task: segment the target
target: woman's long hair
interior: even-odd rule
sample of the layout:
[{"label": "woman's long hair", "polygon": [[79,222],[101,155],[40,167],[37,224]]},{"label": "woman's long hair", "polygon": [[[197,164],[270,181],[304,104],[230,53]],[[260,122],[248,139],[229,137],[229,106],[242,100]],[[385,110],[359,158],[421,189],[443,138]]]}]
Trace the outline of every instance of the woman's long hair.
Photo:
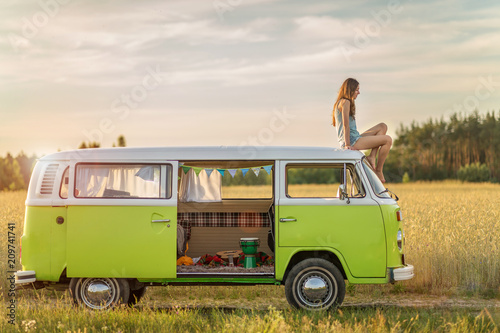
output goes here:
[{"label": "woman's long hair", "polygon": [[334,103],[333,114],[333,126],[336,126],[335,115],[336,110],[339,103],[342,99],[350,100],[350,110],[349,115],[355,119],[355,105],[353,97],[359,85],[359,83],[356,79],[348,78],[343,83],[340,89],[336,102]]}]

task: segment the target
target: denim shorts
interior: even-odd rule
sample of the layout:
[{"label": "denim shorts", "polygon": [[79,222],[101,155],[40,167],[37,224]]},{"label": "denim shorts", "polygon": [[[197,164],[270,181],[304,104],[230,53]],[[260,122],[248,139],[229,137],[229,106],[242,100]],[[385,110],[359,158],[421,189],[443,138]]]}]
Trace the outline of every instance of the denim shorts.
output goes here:
[{"label": "denim shorts", "polygon": [[[361,137],[362,136],[356,133],[350,133],[350,146],[352,147]],[[341,140],[343,141],[339,141],[340,147],[343,149],[345,149],[345,141]]]}]

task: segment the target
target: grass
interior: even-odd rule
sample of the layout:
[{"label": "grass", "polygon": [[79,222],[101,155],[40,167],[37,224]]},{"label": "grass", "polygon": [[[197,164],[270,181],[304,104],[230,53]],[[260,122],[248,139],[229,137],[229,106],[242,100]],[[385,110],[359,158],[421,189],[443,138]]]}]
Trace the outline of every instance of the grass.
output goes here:
[{"label": "grass", "polygon": [[[456,182],[429,183],[390,184],[389,188],[401,198],[399,202],[404,214],[406,238],[406,260],[415,266],[415,279],[393,285],[373,286],[348,285],[346,298],[341,309],[329,312],[311,313],[293,310],[287,305],[284,295],[284,288],[279,286],[215,287],[209,286],[152,288],[136,308],[122,308],[108,312],[94,312],[74,308],[68,293],[46,290],[17,292],[16,326],[9,325],[5,319],[0,321],[0,331],[31,332],[219,332],[469,332],[498,332],[500,325],[500,184],[463,184]],[[17,242],[22,233],[26,192],[0,192],[0,245],[2,249],[0,276],[6,276],[7,222],[16,223]],[[8,286],[2,277],[0,296],[4,311],[1,315],[7,314]],[[242,190],[234,186],[233,191]]]},{"label": "grass", "polygon": [[201,308],[185,308],[175,305],[165,308],[153,304],[134,308],[121,308],[107,312],[96,312],[72,309],[65,299],[58,299],[50,303],[37,301],[37,304],[28,303],[18,309],[18,325],[14,327],[0,326],[3,332],[7,330],[22,332],[37,332],[41,331],[56,332],[404,332],[493,332],[498,330],[491,313],[487,309],[471,312],[465,309],[403,308],[392,306],[347,306],[335,311],[316,313],[288,309],[280,310],[272,307],[262,310],[240,308],[236,309],[219,308],[208,306]]}]

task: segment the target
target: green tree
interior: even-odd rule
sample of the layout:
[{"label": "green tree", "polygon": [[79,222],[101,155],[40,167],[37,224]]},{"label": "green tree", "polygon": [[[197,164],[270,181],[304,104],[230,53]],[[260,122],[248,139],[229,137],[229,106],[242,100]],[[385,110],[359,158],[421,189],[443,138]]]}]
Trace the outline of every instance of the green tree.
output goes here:
[{"label": "green tree", "polygon": [[126,141],[124,136],[122,135],[120,135],[117,140],[118,142],[117,147],[126,147]]},{"label": "green tree", "polygon": [[16,158],[20,168],[20,172],[23,178],[26,187],[29,183],[32,171],[36,162],[37,158],[34,154],[31,158],[27,156],[22,151]]},{"label": "green tree", "polygon": [[78,148],[79,149],[96,148],[100,148],[100,143],[96,142],[87,142],[89,143],[82,142]]},{"label": "green tree", "polygon": [[488,168],[485,164],[481,164],[479,162],[463,166],[459,169],[457,175],[459,180],[469,182],[485,182],[490,180],[490,172]]},{"label": "green tree", "polygon": [[26,186],[25,182],[21,173],[21,168],[17,160],[13,158],[9,153],[5,158],[0,159],[0,190],[17,190],[24,189]]},{"label": "green tree", "polygon": [[400,125],[400,127],[396,132],[397,136],[384,168],[388,181],[401,181],[406,171],[412,180],[435,180],[449,178],[456,178],[460,167],[476,163],[485,164],[489,170],[493,179],[498,179],[500,170],[498,152],[500,148],[500,120],[494,111],[485,115],[480,115],[478,110],[468,115],[456,114],[451,115],[449,121],[431,119],[421,124],[414,122],[409,126]]}]

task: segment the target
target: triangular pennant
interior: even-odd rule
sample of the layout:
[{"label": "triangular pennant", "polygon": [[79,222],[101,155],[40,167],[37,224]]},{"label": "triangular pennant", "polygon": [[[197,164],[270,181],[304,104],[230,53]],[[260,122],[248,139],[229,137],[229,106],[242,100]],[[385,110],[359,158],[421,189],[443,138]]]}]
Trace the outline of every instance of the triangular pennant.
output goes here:
[{"label": "triangular pennant", "polygon": [[188,174],[187,173],[191,168],[187,166],[182,166],[182,171],[183,169],[184,174]]},{"label": "triangular pennant", "polygon": [[225,170],[226,169],[217,169],[217,171],[222,175],[220,176],[224,176]]},{"label": "triangular pennant", "polygon": [[268,165],[270,166],[264,166],[262,167],[270,176],[271,174],[272,165]]},{"label": "triangular pennant", "polygon": [[245,169],[241,169],[241,170],[243,174],[243,178],[249,170],[249,168],[243,168]]},{"label": "triangular pennant", "polygon": [[254,167],[253,169],[252,167],[252,170],[255,174],[258,178],[259,172],[260,174],[260,169],[262,168],[258,167]]},{"label": "triangular pennant", "polygon": [[206,172],[208,177],[210,177],[210,176],[213,171],[213,169],[205,169],[205,173]]},{"label": "triangular pennant", "polygon": [[199,176],[200,172],[204,169],[200,168],[192,168],[196,174],[196,176]]},{"label": "triangular pennant", "polygon": [[237,170],[238,169],[228,169],[227,171],[230,173],[233,178],[234,178],[235,174]]}]

